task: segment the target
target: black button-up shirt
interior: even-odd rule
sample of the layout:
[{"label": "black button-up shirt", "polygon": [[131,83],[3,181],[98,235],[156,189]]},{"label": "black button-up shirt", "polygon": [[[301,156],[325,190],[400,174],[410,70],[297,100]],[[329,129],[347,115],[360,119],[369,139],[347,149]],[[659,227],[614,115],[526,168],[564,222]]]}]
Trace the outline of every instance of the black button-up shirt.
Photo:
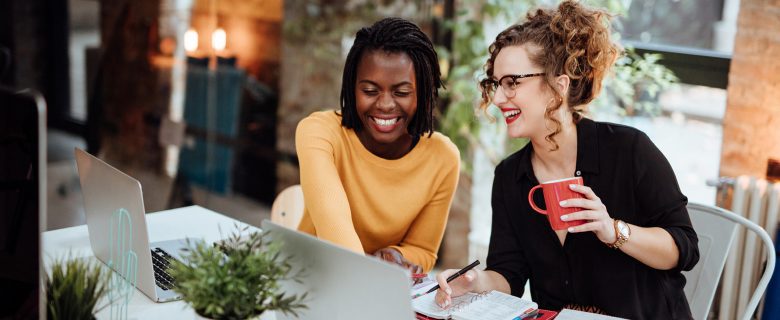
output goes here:
[{"label": "black button-up shirt", "polygon": [[[528,145],[504,160],[496,167],[492,195],[493,221],[486,269],[500,273],[509,282],[513,296],[523,296],[525,282],[530,279],[531,297],[543,309],[559,310],[567,305],[593,306],[610,315],[633,319],[690,319],[691,313],[683,290],[686,280],[680,271],[692,269],[699,259],[697,235],[693,229],[686,209],[687,199],[681,192],[672,169],[665,157],[644,133],[631,127],[583,119],[577,125],[577,159],[575,175],[582,175],[585,185],[591,187],[604,204],[611,217],[642,227],[660,227],[668,231],[679,249],[679,263],[673,270],[659,270],[649,267],[619,250],[609,248],[591,232],[567,234],[563,247],[544,214],[535,213],[526,200],[531,188],[539,183],[534,175],[531,163],[532,145]],[[535,198],[536,204],[544,204],[542,193],[537,191]]]}]

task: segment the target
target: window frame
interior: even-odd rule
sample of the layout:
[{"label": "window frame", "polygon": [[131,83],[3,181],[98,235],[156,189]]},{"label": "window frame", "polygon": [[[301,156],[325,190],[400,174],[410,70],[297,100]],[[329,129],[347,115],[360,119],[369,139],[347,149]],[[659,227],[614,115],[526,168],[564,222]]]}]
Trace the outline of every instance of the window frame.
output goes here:
[{"label": "window frame", "polygon": [[646,53],[657,53],[662,55],[662,59],[657,62],[665,66],[674,72],[676,76],[680,79],[680,83],[704,86],[723,89],[727,89],[730,66],[732,55],[730,54],[716,51],[669,45],[645,43],[627,40],[622,41],[624,46],[630,46],[634,48],[638,54],[642,55]]}]

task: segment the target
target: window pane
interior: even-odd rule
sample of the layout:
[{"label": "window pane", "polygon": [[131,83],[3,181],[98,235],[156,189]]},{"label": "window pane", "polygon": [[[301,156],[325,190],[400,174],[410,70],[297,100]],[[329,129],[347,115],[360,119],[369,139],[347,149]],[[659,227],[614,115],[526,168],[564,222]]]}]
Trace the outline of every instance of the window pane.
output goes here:
[{"label": "window pane", "polygon": [[736,27],[739,0],[683,0],[630,1],[627,17],[620,19],[623,29],[621,33],[624,39],[646,43],[673,45],[713,50],[728,53],[732,52]]},{"label": "window pane", "polygon": [[646,133],[666,157],[670,163],[676,175],[681,189],[691,202],[715,205],[716,189],[706,185],[706,180],[718,178],[722,139],[722,121],[726,105],[726,90],[701,86],[679,85],[661,93],[658,102],[661,106],[663,116],[653,117],[612,117],[605,115],[596,115],[597,120],[622,123],[636,128]]},{"label": "window pane", "polygon": [[82,121],[86,121],[87,113],[88,90],[87,89],[90,78],[87,72],[87,49],[100,47],[100,32],[98,19],[99,15],[98,1],[78,0],[70,0],[69,20],[70,24],[69,41],[70,75],[71,89],[70,100],[70,116],[75,119]]}]

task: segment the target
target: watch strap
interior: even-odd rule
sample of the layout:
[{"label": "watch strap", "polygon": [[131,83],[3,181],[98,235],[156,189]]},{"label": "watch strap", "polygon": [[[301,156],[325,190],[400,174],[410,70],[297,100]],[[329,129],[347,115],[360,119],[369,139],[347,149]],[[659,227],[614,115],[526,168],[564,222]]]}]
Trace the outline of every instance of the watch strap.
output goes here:
[{"label": "watch strap", "polygon": [[607,246],[613,249],[618,249],[624,244],[628,241],[628,237],[622,234],[619,229],[619,223],[623,221],[616,219],[614,219],[613,227],[615,232],[616,238],[615,242],[611,243],[612,244],[607,244]]}]

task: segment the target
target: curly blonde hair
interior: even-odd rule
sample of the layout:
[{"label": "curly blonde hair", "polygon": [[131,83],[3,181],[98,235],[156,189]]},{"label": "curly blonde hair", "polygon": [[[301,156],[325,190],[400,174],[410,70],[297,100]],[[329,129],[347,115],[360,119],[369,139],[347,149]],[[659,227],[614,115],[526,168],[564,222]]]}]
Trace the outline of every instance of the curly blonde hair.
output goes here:
[{"label": "curly blonde hair", "polygon": [[[555,87],[555,77],[565,74],[571,79],[567,96],[567,101],[575,123],[580,120],[588,104],[600,94],[603,79],[622,52],[622,48],[611,40],[610,14],[605,11],[586,7],[575,1],[568,0],[560,3],[556,9],[538,9],[529,11],[524,22],[510,26],[499,34],[489,48],[489,57],[484,67],[488,79],[493,79],[494,61],[501,50],[506,47],[529,44],[528,51],[531,62],[544,70],[546,84],[554,95],[554,102],[546,108],[545,118],[553,123],[554,131],[544,138],[555,146],[552,150],[560,148],[553,137],[561,132],[562,123],[552,116],[563,105],[563,94]],[[491,102],[490,90],[481,86],[482,98],[480,109],[485,111]]]}]

